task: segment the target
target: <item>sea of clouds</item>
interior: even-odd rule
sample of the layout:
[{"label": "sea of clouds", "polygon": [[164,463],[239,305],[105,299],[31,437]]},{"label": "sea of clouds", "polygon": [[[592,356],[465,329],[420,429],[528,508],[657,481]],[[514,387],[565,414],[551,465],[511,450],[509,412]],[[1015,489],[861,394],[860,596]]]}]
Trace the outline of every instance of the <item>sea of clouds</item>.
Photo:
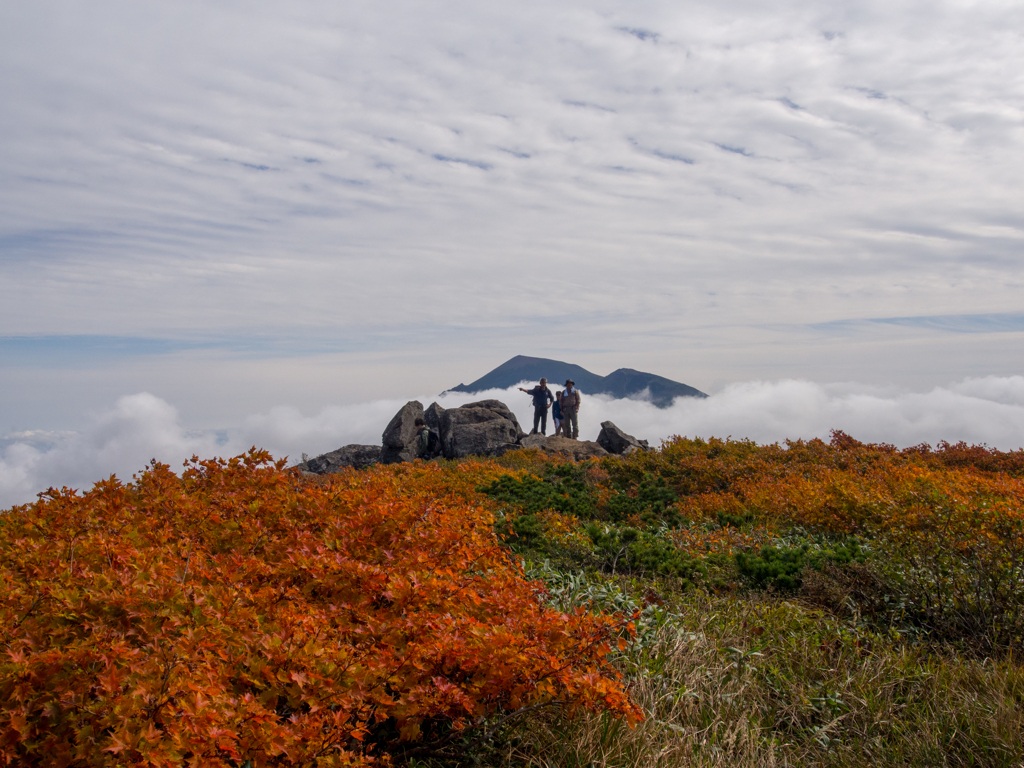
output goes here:
[{"label": "sea of clouds", "polygon": [[[586,396],[580,414],[581,439],[596,439],[602,420],[612,420],[622,429],[655,445],[669,436],[748,438],[761,443],[829,436],[831,430],[839,429],[862,441],[891,443],[901,447],[942,441],[980,443],[1007,451],[1024,447],[1024,376],[998,377],[971,378],[923,393],[855,384],[819,384],[801,380],[757,381],[733,384],[707,399],[681,398],[664,410],[642,400]],[[76,432],[27,431],[5,436],[0,448],[0,508],[30,502],[45,488],[66,486],[82,490],[113,474],[126,481],[153,459],[178,467],[193,454],[202,458],[237,455],[252,446],[267,448],[277,457],[299,460],[303,452],[313,456],[349,443],[380,444],[380,433],[405,400],[382,400],[327,408],[312,416],[282,405],[248,417],[240,425],[224,430],[188,430],[173,405],[146,392],[123,397],[107,410],[94,415],[86,427]],[[447,408],[486,398],[497,398],[511,406],[527,432],[532,425],[531,399],[514,388],[473,394],[455,393],[417,398],[426,405],[435,400]]]}]

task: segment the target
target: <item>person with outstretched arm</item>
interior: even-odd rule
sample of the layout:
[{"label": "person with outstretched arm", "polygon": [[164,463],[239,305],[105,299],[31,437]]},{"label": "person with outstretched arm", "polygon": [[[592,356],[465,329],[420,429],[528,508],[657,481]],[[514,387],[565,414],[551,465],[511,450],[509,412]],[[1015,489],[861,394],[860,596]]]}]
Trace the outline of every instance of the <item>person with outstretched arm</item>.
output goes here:
[{"label": "person with outstretched arm", "polygon": [[538,434],[538,424],[540,427],[540,434],[546,435],[547,410],[554,401],[554,397],[548,388],[546,378],[541,378],[538,386],[529,390],[519,387],[519,390],[533,397],[534,413],[534,420],[532,434]]},{"label": "person with outstretched arm", "polygon": [[580,394],[572,380],[568,379],[565,384],[564,394],[561,399],[562,427],[563,436],[572,439],[578,439],[578,412],[580,404]]}]

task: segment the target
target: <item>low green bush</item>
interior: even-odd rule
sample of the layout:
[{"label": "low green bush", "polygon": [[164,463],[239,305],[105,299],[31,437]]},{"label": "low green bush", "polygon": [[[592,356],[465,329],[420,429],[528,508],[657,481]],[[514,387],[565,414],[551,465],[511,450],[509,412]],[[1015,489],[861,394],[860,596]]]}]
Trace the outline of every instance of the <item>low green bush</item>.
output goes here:
[{"label": "low green bush", "polygon": [[752,586],[763,589],[772,589],[782,592],[793,592],[799,589],[802,583],[801,573],[809,567],[819,571],[825,562],[841,565],[864,561],[865,557],[857,540],[850,538],[825,547],[815,548],[808,542],[797,547],[779,546],[766,546],[755,552],[735,552],[736,565],[740,575]]},{"label": "low green bush", "polygon": [[700,560],[680,551],[670,542],[653,533],[630,527],[617,527],[592,523],[586,526],[586,531],[594,546],[601,568],[612,573],[657,575],[679,578],[685,588],[706,577],[706,569]]},{"label": "low green bush", "polygon": [[679,527],[683,520],[674,505],[679,499],[674,490],[668,486],[663,477],[645,473],[635,489],[635,493],[631,494],[622,486],[608,500],[607,508],[611,521],[617,523],[625,521],[632,517],[638,517],[646,526],[655,527],[663,523],[671,528]]},{"label": "low green bush", "polygon": [[512,518],[500,517],[495,527],[497,532],[504,542],[517,550],[529,550],[545,551],[547,542],[544,533],[544,525],[534,514],[525,514]]},{"label": "low green bush", "polygon": [[596,494],[586,484],[580,468],[570,463],[546,469],[543,479],[529,474],[520,480],[510,475],[503,476],[488,485],[478,487],[477,491],[485,494],[497,501],[516,506],[528,513],[536,513],[547,509],[551,509],[583,519],[593,518],[596,510]]}]

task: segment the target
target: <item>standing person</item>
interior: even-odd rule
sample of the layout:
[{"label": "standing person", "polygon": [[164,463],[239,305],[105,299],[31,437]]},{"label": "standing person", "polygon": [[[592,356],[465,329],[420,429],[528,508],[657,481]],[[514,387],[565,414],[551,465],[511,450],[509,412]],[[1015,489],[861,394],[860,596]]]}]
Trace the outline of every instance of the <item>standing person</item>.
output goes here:
[{"label": "standing person", "polygon": [[575,387],[575,383],[569,378],[566,382],[566,388],[564,394],[561,399],[562,427],[564,436],[571,439],[578,439],[578,412],[581,400],[579,391]]},{"label": "standing person", "polygon": [[561,401],[564,394],[561,390],[555,396],[552,406],[552,417],[554,428],[554,435],[557,436],[561,434],[562,430],[562,422]]},{"label": "standing person", "polygon": [[538,425],[540,425],[540,434],[546,434],[547,409],[554,402],[554,398],[551,392],[547,387],[547,382],[546,378],[541,378],[538,386],[528,390],[520,387],[519,390],[532,396],[534,408],[534,420],[533,429],[530,434],[538,434]]}]

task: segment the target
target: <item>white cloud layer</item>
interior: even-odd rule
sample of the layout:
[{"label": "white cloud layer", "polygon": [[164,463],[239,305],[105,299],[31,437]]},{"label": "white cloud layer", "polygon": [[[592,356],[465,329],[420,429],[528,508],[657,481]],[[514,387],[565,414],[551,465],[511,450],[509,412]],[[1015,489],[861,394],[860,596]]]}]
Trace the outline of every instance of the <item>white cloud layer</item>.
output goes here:
[{"label": "white cloud layer", "polygon": [[[805,381],[751,382],[733,385],[706,400],[683,398],[664,410],[642,401],[590,396],[581,410],[581,438],[596,439],[601,421],[610,420],[626,431],[655,444],[670,436],[749,438],[762,443],[816,437],[827,439],[832,429],[840,429],[862,441],[891,443],[901,447],[944,440],[983,443],[1008,451],[1024,446],[1024,376],[976,378],[926,392],[909,392],[854,384],[820,385]],[[293,408],[277,408],[248,417],[243,424],[223,432],[193,432],[185,429],[174,407],[159,398],[143,393],[121,398],[112,408],[95,416],[88,427],[76,433],[24,433],[8,435],[0,457],[0,508],[30,501],[49,486],[84,489],[113,473],[126,480],[153,457],[176,468],[193,453],[202,457],[238,455],[252,445],[265,447],[276,456],[316,455],[349,443],[380,444],[380,434],[404,400],[379,400],[359,405],[330,407],[311,417]],[[510,405],[527,431],[532,423],[532,407],[526,396],[514,388],[470,395],[451,394],[435,399],[446,408],[493,396]],[[419,398],[426,406],[433,399]]]}]

